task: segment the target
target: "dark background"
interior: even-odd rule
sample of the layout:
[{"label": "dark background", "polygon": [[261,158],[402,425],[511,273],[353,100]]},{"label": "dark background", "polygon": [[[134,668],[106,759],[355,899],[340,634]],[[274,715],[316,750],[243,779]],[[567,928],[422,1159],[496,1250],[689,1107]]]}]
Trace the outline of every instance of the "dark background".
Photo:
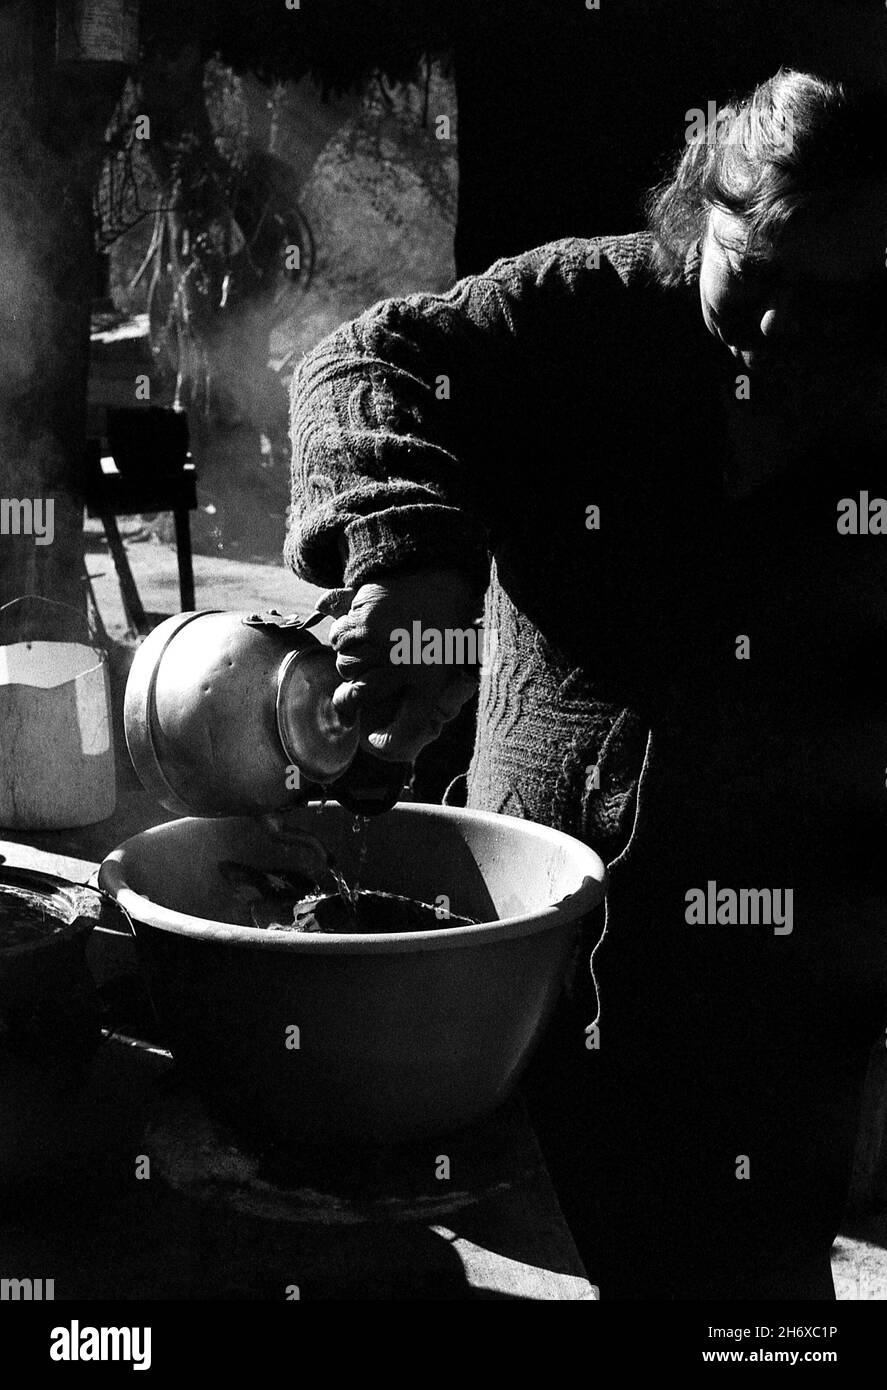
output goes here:
[{"label": "dark background", "polygon": [[[484,0],[453,27],[459,119],[459,205],[455,249],[457,274],[479,273],[497,259],[564,236],[617,234],[639,229],[644,191],[664,176],[682,147],[686,110],[742,95],[783,65],[868,82],[887,82],[887,9],[877,0],[707,0],[601,0],[600,11],[585,10],[583,0],[545,5],[536,0]],[[451,777],[467,765],[472,744],[474,709],[468,709],[418,761],[416,791],[421,800],[439,800]]]}]

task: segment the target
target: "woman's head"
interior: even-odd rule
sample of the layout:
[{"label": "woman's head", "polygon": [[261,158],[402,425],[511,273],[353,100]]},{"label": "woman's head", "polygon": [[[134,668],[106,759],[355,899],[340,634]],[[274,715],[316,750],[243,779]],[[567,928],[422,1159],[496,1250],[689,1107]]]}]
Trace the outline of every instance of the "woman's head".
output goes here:
[{"label": "woman's head", "polygon": [[886,340],[887,320],[883,317],[887,285],[887,92],[851,94],[843,85],[783,68],[743,101],[723,107],[703,131],[694,126],[671,178],[652,192],[647,201],[648,222],[655,239],[657,271],[664,282],[673,283],[684,277],[691,251],[699,244],[698,276],[702,310],[707,326],[752,370],[786,359],[828,355],[834,348]]}]

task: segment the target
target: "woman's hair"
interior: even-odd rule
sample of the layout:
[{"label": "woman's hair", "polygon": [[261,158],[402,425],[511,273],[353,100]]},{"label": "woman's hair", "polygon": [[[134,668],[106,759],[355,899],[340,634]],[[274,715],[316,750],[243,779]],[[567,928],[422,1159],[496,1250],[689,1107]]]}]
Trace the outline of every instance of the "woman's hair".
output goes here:
[{"label": "woman's hair", "polygon": [[845,84],[782,68],[744,99],[725,105],[702,130],[702,113],[687,112],[686,146],[668,178],[650,191],[645,201],[646,223],[654,238],[654,264],[659,279],[668,285],[684,278],[689,252],[704,233],[712,206],[742,216],[749,230],[749,246],[775,243],[793,216],[833,193],[836,186],[867,177],[887,177],[887,93],[884,89],[850,92]]}]

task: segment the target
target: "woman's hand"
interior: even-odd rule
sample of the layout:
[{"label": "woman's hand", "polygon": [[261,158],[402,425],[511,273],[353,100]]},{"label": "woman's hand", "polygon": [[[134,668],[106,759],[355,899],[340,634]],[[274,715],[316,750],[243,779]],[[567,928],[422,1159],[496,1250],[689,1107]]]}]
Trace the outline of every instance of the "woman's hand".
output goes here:
[{"label": "woman's hand", "polygon": [[[338,615],[329,632],[329,641],[337,656],[337,667],[342,680],[333,701],[345,718],[361,714],[361,744],[368,752],[384,760],[412,762],[421,750],[439,735],[445,723],[454,718],[476,689],[479,668],[475,665],[393,663],[398,631],[409,634],[412,657],[421,658],[423,646],[412,641],[416,621],[424,632],[438,632],[446,654],[445,632],[471,629],[482,612],[482,597],[474,584],[458,571],[427,569],[365,584],[354,591],[333,591],[328,610]],[[350,608],[342,614],[342,609],[350,597]]]}]

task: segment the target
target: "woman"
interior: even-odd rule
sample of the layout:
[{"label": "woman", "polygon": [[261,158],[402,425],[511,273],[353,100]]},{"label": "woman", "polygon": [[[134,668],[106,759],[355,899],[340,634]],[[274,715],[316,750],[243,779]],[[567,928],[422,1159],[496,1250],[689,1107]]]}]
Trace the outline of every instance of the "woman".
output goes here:
[{"label": "woman", "polygon": [[530,817],[584,838],[612,863],[606,932],[594,955],[598,1027],[578,1012],[547,1052],[563,1082],[558,1098],[536,1113],[559,1193],[591,1278],[608,1298],[832,1298],[829,1254],[849,1179],[858,1097],[868,1054],[887,1018],[887,956],[880,875],[887,753],[883,650],[887,561],[877,536],[839,531],[836,520],[878,497],[886,432],[887,100],[784,69],[687,141],[672,178],[650,196],[646,233],[552,243],[460,282],[448,293],[383,302],[337,331],[302,361],[293,385],[294,491],[287,559],[304,579],[354,591],[331,635],[343,681],[337,699],[362,711],[366,747],[389,759],[413,758],[467,699],[472,682],[453,668],[391,663],[393,631],[466,627],[486,588],[485,621],[498,640],[481,678],[476,748],[468,777],[468,806]]}]

